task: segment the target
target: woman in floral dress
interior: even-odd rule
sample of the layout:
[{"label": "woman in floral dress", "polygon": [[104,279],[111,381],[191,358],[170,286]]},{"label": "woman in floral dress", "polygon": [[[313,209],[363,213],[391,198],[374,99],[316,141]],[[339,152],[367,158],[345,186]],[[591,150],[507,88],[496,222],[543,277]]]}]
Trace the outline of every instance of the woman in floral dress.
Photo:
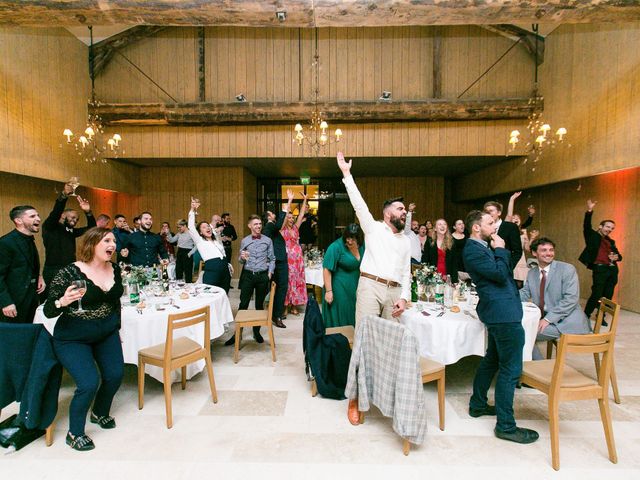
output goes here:
[{"label": "woman in floral dress", "polygon": [[307,296],[304,266],[304,259],[302,249],[299,243],[299,227],[303,220],[307,205],[307,195],[303,193],[302,196],[304,200],[296,221],[291,213],[287,214],[281,233],[285,241],[288,260],[288,288],[285,300],[285,307],[289,305],[289,310],[292,315],[297,315],[300,313],[297,307],[301,305],[305,305],[307,301]]}]

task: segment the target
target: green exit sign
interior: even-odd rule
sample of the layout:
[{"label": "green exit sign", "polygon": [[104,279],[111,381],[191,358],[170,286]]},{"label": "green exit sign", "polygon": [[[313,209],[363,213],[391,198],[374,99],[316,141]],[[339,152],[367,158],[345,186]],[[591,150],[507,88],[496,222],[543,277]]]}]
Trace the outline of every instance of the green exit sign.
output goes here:
[{"label": "green exit sign", "polygon": [[310,183],[310,177],[308,176],[302,176],[304,177],[300,177],[301,184],[304,185],[309,185]]}]

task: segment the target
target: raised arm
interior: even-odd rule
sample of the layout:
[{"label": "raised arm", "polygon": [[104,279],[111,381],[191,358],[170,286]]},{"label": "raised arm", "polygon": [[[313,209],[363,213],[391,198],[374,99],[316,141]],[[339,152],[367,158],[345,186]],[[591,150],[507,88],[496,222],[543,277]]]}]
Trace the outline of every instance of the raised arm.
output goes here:
[{"label": "raised arm", "polygon": [[511,222],[513,217],[515,202],[518,197],[522,194],[522,191],[517,191],[519,192],[514,192],[511,196],[508,204],[507,213],[505,219],[507,221]]},{"label": "raised arm", "polygon": [[338,152],[337,157],[337,163],[339,168],[343,174],[343,182],[345,186],[351,202],[362,229],[365,234],[371,231],[375,221],[368,208],[364,200],[356,186],[350,171],[352,164],[352,160],[346,161],[342,152]]},{"label": "raised arm", "polygon": [[411,226],[413,213],[415,209],[415,203],[410,203],[409,206],[406,217],[404,232],[405,235],[409,235],[409,232],[411,232]]},{"label": "raised arm", "polygon": [[85,199],[78,195],[76,196],[80,208],[85,214],[87,221],[87,227],[74,228],[74,236],[78,237],[84,234],[87,230],[96,226],[96,221],[91,211],[90,203]]},{"label": "raised arm", "polygon": [[196,246],[203,240],[199,234],[196,228],[195,219],[195,211],[199,208],[200,204],[199,202],[192,199],[191,204],[191,208],[188,214],[188,230],[193,241]]},{"label": "raised arm", "polygon": [[52,210],[48,216],[43,223],[43,230],[50,230],[58,223],[63,212],[65,208],[68,197],[67,195],[73,192],[72,186],[65,184],[62,192],[57,197]]},{"label": "raised arm", "polygon": [[597,202],[590,199],[587,202],[587,210],[585,213],[583,224],[583,234],[586,242],[588,238],[593,231],[591,221],[592,221],[593,209],[597,203]]},{"label": "raised arm", "polygon": [[301,193],[301,195],[304,199],[296,222],[296,227],[299,229],[304,220],[305,215],[306,213],[308,196],[304,193]]}]

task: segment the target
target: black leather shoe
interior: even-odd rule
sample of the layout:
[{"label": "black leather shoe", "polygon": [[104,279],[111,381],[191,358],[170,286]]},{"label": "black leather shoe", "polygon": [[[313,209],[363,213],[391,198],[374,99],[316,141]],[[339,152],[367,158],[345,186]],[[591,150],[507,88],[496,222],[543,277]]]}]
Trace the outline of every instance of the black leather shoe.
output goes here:
[{"label": "black leather shoe", "polygon": [[282,321],[281,319],[277,318],[272,321],[273,325],[279,328],[286,328],[286,326]]},{"label": "black leather shoe", "polygon": [[601,324],[602,327],[608,327],[608,323],[604,320],[604,317]]},{"label": "black leather shoe", "polygon": [[257,328],[253,330],[253,336],[256,342],[260,344],[264,342],[264,340],[260,333],[259,328],[258,326]]},{"label": "black leather shoe", "polygon": [[78,451],[85,451],[94,450],[95,446],[91,438],[86,435],[79,435],[74,437],[69,431],[66,437],[66,443],[74,449]]},{"label": "black leather shoe", "polygon": [[494,431],[496,437],[505,440],[511,441],[516,443],[525,444],[533,443],[539,438],[539,434],[533,430],[524,428],[516,427],[515,431],[511,432],[502,432],[496,429]]},{"label": "black leather shoe", "polygon": [[90,417],[90,422],[99,425],[103,429],[112,429],[116,427],[116,423],[114,418],[110,416],[98,416],[91,412]]},{"label": "black leather shoe", "polygon": [[469,407],[469,415],[472,417],[477,418],[481,416],[494,416],[496,415],[496,411],[495,406],[491,405],[487,405],[483,408],[479,409]]},{"label": "black leather shoe", "polygon": [[230,346],[235,344],[235,335],[233,335],[226,341],[225,341],[224,345],[226,346]]}]

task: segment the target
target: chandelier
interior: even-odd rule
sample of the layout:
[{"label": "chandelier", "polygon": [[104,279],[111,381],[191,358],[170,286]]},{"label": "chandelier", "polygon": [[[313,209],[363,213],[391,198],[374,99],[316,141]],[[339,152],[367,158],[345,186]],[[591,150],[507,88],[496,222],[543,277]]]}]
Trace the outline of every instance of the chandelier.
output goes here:
[{"label": "chandelier", "polygon": [[314,72],[314,107],[308,127],[305,129],[301,123],[297,123],[294,128],[294,135],[293,142],[301,146],[305,144],[311,147],[317,157],[320,149],[327,145],[340,142],[343,135],[342,130],[337,127],[333,133],[329,133],[329,125],[323,117],[323,113],[319,109],[318,105],[319,89],[319,60],[318,37],[318,29],[316,28],[315,35]]},{"label": "chandelier", "polygon": [[538,24],[532,25],[535,36],[535,57],[534,90],[528,104],[533,107],[532,112],[528,117],[528,123],[526,129],[526,135],[523,140],[520,139],[521,132],[518,130],[511,131],[508,142],[510,151],[514,152],[520,142],[524,141],[525,164],[531,160],[531,171],[535,171],[536,167],[536,163],[540,160],[544,152],[555,147],[564,142],[567,133],[567,129],[561,126],[552,133],[553,130],[550,124],[545,121],[541,110],[544,98],[538,92]]},{"label": "chandelier", "polygon": [[65,128],[62,135],[66,138],[66,143],[67,147],[73,147],[77,155],[83,158],[86,162],[93,163],[99,162],[103,163],[107,163],[107,158],[116,158],[125,153],[121,146],[122,137],[117,132],[110,137],[104,136],[104,125],[100,116],[95,113],[97,108],[100,104],[95,95],[95,84],[93,38],[92,26],[89,26],[90,37],[89,58],[89,70],[91,81],[91,98],[88,102],[88,113],[86,126],[80,135],[75,135],[71,129]]}]

